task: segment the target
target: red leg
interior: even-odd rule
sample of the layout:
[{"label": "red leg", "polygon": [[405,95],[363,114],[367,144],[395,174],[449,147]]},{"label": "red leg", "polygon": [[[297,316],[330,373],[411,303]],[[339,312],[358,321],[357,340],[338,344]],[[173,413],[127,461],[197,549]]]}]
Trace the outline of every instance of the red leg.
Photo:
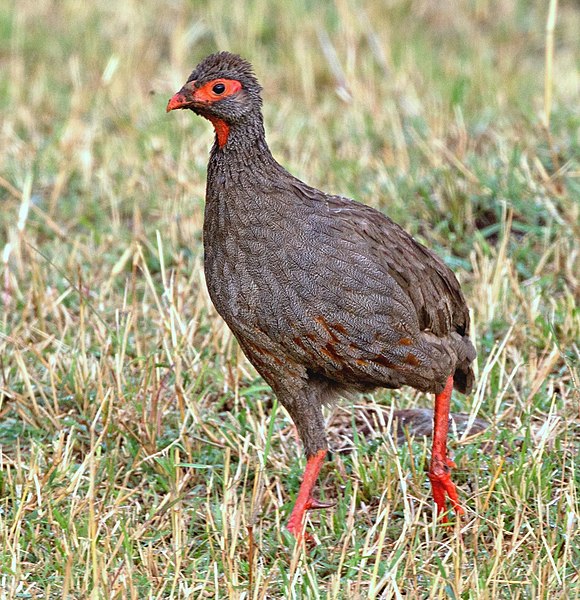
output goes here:
[{"label": "red leg", "polygon": [[429,477],[431,482],[433,498],[437,506],[438,515],[443,514],[442,522],[447,522],[446,511],[446,498],[448,497],[455,512],[459,515],[464,512],[460,505],[456,488],[451,480],[450,469],[456,466],[454,462],[447,457],[447,441],[449,421],[450,401],[453,388],[453,377],[449,376],[443,391],[435,396],[434,422],[432,454],[429,472]]},{"label": "red leg", "polygon": [[327,508],[333,504],[322,503],[312,497],[312,492],[319,474],[320,469],[325,459],[327,452],[326,450],[321,450],[308,458],[302,481],[297,498],[288,522],[287,528],[298,540],[302,538],[304,524],[305,512],[310,509]]}]

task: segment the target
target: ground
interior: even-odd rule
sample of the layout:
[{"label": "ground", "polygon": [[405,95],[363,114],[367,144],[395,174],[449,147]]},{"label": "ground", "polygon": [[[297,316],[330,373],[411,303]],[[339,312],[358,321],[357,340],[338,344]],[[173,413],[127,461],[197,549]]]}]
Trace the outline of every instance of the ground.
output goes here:
[{"label": "ground", "polygon": [[[491,0],[458,3],[421,0],[317,3],[250,0],[93,2],[8,0],[0,6],[0,529],[0,587],[2,598],[184,599],[189,598],[580,598],[579,501],[579,361],[580,315],[578,307],[580,188],[577,33],[580,29],[580,10],[573,0],[559,2],[553,37],[547,27],[551,3]],[[335,508],[313,513],[307,526],[320,543],[310,554],[295,546],[284,529],[305,463],[289,420],[211,306],[203,280],[201,242],[206,160],[214,136],[209,124],[187,112],[165,115],[165,105],[202,57],[217,50],[232,50],[251,60],[263,85],[267,136],[274,154],[291,172],[321,189],[353,197],[384,211],[442,256],[459,276],[473,315],[472,334],[478,349],[476,390],[469,396],[453,395],[453,411],[485,419],[490,426],[472,439],[455,434],[450,444],[467,518],[449,528],[435,527],[426,472],[430,441],[422,437],[396,439],[384,425],[391,408],[429,408],[433,398],[405,389],[346,400],[329,419],[334,455],[320,474],[320,498],[336,500]]]}]

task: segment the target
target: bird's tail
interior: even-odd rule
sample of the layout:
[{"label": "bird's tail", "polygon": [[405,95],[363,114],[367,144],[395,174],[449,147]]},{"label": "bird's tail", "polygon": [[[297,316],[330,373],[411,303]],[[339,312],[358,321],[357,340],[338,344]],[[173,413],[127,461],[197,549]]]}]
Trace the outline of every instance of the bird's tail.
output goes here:
[{"label": "bird's tail", "polygon": [[458,358],[455,371],[453,376],[454,384],[454,389],[462,393],[468,394],[474,386],[474,376],[472,364],[476,356],[476,351],[471,341],[468,336],[463,336],[456,332],[453,336],[454,348]]}]

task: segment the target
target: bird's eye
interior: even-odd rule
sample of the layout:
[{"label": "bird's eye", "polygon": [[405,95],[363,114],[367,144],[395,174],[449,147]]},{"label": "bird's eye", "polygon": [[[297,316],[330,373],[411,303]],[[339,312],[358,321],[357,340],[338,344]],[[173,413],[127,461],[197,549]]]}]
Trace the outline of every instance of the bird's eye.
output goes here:
[{"label": "bird's eye", "polygon": [[222,83],[217,83],[213,86],[212,90],[215,94],[220,95],[224,93],[226,89],[226,86]]}]

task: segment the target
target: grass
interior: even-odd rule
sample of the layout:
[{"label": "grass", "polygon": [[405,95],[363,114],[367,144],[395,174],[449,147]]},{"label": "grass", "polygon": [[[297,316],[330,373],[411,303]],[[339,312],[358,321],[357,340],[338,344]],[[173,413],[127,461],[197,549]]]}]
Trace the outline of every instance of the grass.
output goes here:
[{"label": "grass", "polygon": [[[437,4],[420,1],[312,3],[251,1],[90,3],[14,0],[0,6],[0,148],[0,540],[1,598],[465,598],[580,598],[579,502],[579,360],[580,316],[578,306],[580,174],[577,35],[580,13],[574,2],[562,0],[558,8],[548,97],[544,76],[548,4],[503,0]],[[164,114],[165,105],[199,59],[216,49],[236,50],[252,61],[264,87],[266,126],[273,153],[295,174],[324,189],[355,197],[384,211],[441,254],[459,275],[473,313],[473,335],[478,347],[477,388],[471,397],[453,396],[454,410],[486,418],[491,426],[475,439],[455,438],[452,445],[468,517],[449,531],[434,526],[425,470],[429,441],[418,439],[400,445],[374,420],[364,436],[345,401],[348,428],[328,427],[336,453],[320,476],[320,497],[336,500],[336,506],[309,519],[320,544],[310,555],[295,548],[283,529],[305,465],[288,420],[210,305],[201,270],[201,235],[206,159],[213,135],[208,124],[187,114]],[[429,406],[432,399],[408,389],[356,399],[368,408]]]}]

